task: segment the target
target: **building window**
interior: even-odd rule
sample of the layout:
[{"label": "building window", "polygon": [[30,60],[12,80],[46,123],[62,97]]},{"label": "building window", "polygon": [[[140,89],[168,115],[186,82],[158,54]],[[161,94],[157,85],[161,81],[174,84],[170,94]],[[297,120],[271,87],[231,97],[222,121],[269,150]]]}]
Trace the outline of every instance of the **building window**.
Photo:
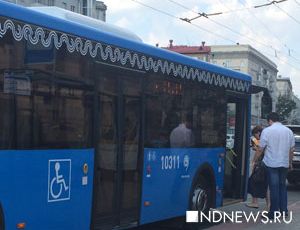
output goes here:
[{"label": "building window", "polygon": [[230,60],[226,60],[223,62],[223,66],[227,68],[229,68],[231,63]]},{"label": "building window", "polygon": [[260,81],[260,74],[257,74],[257,81]]},{"label": "building window", "polygon": [[73,5],[71,5],[71,8],[70,8],[72,12],[75,12],[75,6]]},{"label": "building window", "polygon": [[54,6],[54,0],[48,0],[48,5],[50,6]]},{"label": "building window", "polygon": [[66,2],[62,2],[63,8],[66,9],[67,9],[67,3]]}]

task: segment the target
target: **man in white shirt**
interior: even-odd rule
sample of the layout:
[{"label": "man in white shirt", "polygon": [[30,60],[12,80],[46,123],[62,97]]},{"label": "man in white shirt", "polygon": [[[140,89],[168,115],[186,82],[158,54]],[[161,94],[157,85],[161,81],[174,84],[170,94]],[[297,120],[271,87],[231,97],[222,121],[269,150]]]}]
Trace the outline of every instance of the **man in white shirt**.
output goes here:
[{"label": "man in white shirt", "polygon": [[184,117],[181,124],[180,124],[175,128],[172,131],[170,135],[170,146],[171,148],[175,148],[192,147],[194,143],[194,140],[191,128],[191,118],[189,117]]},{"label": "man in white shirt", "polygon": [[267,119],[270,126],[263,130],[260,139],[260,144],[259,144],[261,152],[265,151],[263,161],[265,163],[268,177],[268,182],[270,193],[270,199],[271,203],[269,215],[269,218],[274,219],[274,211],[279,211],[287,216],[287,201],[286,178],[288,169],[292,164],[293,151],[295,144],[295,139],[293,133],[290,129],[283,125],[279,121],[279,115],[273,112],[269,114]]}]

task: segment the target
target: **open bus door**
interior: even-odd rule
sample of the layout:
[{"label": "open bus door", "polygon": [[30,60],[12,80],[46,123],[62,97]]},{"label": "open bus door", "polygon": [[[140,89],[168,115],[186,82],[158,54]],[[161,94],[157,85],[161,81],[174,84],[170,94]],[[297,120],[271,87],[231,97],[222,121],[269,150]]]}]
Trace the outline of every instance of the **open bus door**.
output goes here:
[{"label": "open bus door", "polygon": [[249,108],[249,102],[248,98],[238,97],[233,95],[229,95],[227,102],[227,126],[226,155],[225,159],[224,180],[224,191],[223,196],[224,200],[223,203],[226,204],[238,199],[239,200],[244,198],[245,189],[245,183],[247,183],[247,173],[248,163],[247,159],[248,153],[247,143],[249,138],[247,132],[249,124],[248,124],[250,113],[248,112]]}]

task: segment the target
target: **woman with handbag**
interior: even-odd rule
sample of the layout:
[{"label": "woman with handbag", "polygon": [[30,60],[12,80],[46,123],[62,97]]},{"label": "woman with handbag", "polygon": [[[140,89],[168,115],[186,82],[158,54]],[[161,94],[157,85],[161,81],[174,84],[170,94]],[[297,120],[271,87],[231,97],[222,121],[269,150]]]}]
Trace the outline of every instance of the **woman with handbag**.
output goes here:
[{"label": "woman with handbag", "polygon": [[252,172],[250,177],[248,181],[248,193],[252,195],[252,202],[246,204],[247,207],[254,208],[258,208],[258,198],[265,198],[266,200],[266,210],[270,209],[269,208],[269,201],[267,193],[267,189],[268,187],[266,174],[265,167],[264,163],[262,162],[263,156],[263,154],[260,154],[259,149],[259,143],[260,135],[262,131],[262,127],[261,126],[257,126],[253,128],[251,142],[252,148],[255,152],[255,153],[251,161],[251,168]]}]

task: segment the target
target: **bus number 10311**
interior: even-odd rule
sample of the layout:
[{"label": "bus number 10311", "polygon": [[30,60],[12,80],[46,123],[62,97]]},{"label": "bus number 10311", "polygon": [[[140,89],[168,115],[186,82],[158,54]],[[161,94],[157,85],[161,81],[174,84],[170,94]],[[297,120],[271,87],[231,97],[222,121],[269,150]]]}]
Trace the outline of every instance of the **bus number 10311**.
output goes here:
[{"label": "bus number 10311", "polygon": [[172,156],[161,156],[161,169],[164,170],[168,170],[179,169],[180,165],[180,159],[179,155],[174,155]]}]

